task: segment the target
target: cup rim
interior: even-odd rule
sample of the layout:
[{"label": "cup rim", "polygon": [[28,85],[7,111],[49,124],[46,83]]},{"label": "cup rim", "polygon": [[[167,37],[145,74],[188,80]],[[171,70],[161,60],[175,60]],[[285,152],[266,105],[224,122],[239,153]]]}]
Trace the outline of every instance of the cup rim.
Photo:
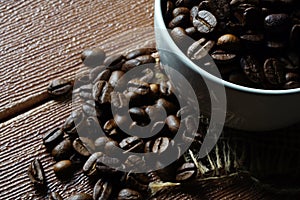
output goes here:
[{"label": "cup rim", "polygon": [[[224,80],[213,75],[204,70],[189,59],[179,48],[169,34],[166,34],[168,43],[175,53],[181,57],[183,62],[194,71],[200,74],[201,76],[219,84],[221,84],[231,89],[249,93],[253,93],[265,95],[280,95],[289,94],[300,93],[300,88],[275,90],[263,89],[252,88],[244,86],[243,86]],[[156,18],[156,22],[158,23],[158,27],[154,27],[157,28],[161,29],[167,33],[168,33],[167,28],[163,19],[161,5],[161,1],[163,0],[155,0],[154,11],[154,18]]]}]

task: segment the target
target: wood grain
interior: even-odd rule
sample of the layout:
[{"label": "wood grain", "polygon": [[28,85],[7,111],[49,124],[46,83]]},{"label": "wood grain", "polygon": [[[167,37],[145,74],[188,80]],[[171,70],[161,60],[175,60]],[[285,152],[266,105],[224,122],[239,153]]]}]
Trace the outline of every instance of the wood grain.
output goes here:
[{"label": "wood grain", "polygon": [[[154,40],[153,23],[153,1],[142,0],[142,1],[117,0],[112,2],[107,0],[85,0],[79,1],[67,0],[41,1],[28,0],[30,1],[1,1],[0,6],[0,62],[1,66],[0,83],[1,96],[0,101],[0,122],[5,120],[23,111],[29,110],[33,103],[32,99],[43,96],[37,100],[41,101],[47,98],[42,95],[49,81],[57,77],[72,78],[75,76],[77,70],[82,66],[80,58],[80,54],[84,49],[99,46],[104,48],[108,54],[115,52],[121,52],[126,49],[131,48],[150,40]],[[18,106],[23,104],[23,108]]]}]

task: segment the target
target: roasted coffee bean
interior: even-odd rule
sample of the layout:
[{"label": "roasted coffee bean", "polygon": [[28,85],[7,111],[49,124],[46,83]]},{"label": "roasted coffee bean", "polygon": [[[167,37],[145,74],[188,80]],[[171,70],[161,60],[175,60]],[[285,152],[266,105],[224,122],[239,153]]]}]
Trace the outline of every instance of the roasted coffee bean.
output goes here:
[{"label": "roasted coffee bean", "polygon": [[94,86],[92,91],[93,99],[101,104],[110,103],[110,94],[113,90],[113,87],[108,82],[104,81],[98,81]]},{"label": "roasted coffee bean", "polygon": [[94,117],[97,116],[97,112],[95,108],[95,105],[93,106],[89,104],[84,103],[82,106],[82,110],[86,116],[90,116]]},{"label": "roasted coffee bean", "polygon": [[48,93],[54,96],[59,96],[64,95],[71,91],[71,90],[73,86],[71,81],[66,80],[62,78],[58,78],[51,81],[47,89]]},{"label": "roasted coffee bean", "polygon": [[254,83],[262,83],[264,79],[263,71],[262,67],[260,63],[255,57],[251,56],[246,56],[242,58],[241,59],[240,63],[243,70],[245,74],[248,78],[248,79]]},{"label": "roasted coffee bean", "polygon": [[92,49],[88,49],[83,51],[81,57],[82,60],[84,64],[85,65],[89,67],[94,67],[98,66],[102,64],[104,60],[106,55],[103,49],[99,48],[94,48]]},{"label": "roasted coffee bean", "polygon": [[168,27],[172,29],[179,26],[183,27],[186,26],[187,23],[189,19],[188,15],[184,14],[181,14],[175,17],[169,22]]},{"label": "roasted coffee bean", "polygon": [[194,163],[184,163],[177,171],[176,180],[179,181],[184,181],[189,180],[193,177],[195,177],[197,173],[197,169]]},{"label": "roasted coffee bean", "polygon": [[189,37],[196,38],[197,36],[198,31],[197,30],[195,27],[189,27],[185,29],[185,32]]},{"label": "roasted coffee bean", "polygon": [[103,179],[99,179],[95,185],[93,191],[93,199],[96,200],[105,200],[110,198],[112,191],[112,184],[110,182],[102,180]]},{"label": "roasted coffee bean", "polygon": [[266,30],[272,33],[281,33],[289,30],[291,24],[291,20],[289,16],[287,14],[281,13],[279,14],[272,14],[265,17],[264,23]]},{"label": "roasted coffee bean", "polygon": [[290,81],[286,83],[285,84],[283,87],[285,89],[289,89],[300,88],[300,82],[292,81]]},{"label": "roasted coffee bean", "polygon": [[174,90],[175,90],[171,82],[169,81],[161,81],[159,85],[160,94],[166,97],[170,96],[174,94]]},{"label": "roasted coffee bean", "polygon": [[294,81],[299,82],[300,80],[300,74],[298,73],[292,72],[288,72],[287,74],[286,72],[285,78],[287,82],[292,81]]},{"label": "roasted coffee bean", "polygon": [[133,121],[135,121],[139,123],[147,123],[145,124],[149,123],[150,120],[148,115],[147,114],[144,109],[136,107],[134,107],[129,109],[129,113]]},{"label": "roasted coffee bean", "polygon": [[176,44],[178,44],[181,48],[184,44],[184,42],[188,37],[185,31],[186,30],[180,27],[176,27],[171,30],[171,35]]},{"label": "roasted coffee bean", "polygon": [[244,42],[245,48],[249,51],[255,52],[258,51],[262,47],[264,40],[264,36],[263,34],[255,33],[246,33],[248,34],[241,35],[240,38],[242,42],[243,44]]},{"label": "roasted coffee bean", "polygon": [[79,194],[75,194],[68,198],[67,200],[93,200],[93,198],[90,194],[84,193],[77,193]]},{"label": "roasted coffee bean", "polygon": [[44,170],[42,165],[39,159],[34,159],[30,164],[27,172],[30,179],[33,184],[38,188],[42,188],[46,187],[46,180]]},{"label": "roasted coffee bean", "polygon": [[53,167],[54,172],[57,178],[64,180],[67,180],[72,177],[73,173],[73,169],[72,162],[69,160],[64,160],[57,162]]},{"label": "roasted coffee bean", "polygon": [[122,140],[119,144],[120,148],[121,148],[127,152],[140,152],[144,147],[143,139],[142,141],[139,137],[135,136],[131,136],[133,137],[129,137]]},{"label": "roasted coffee bean", "polygon": [[[147,68],[141,72],[144,74],[139,80],[145,82],[149,83],[153,79],[155,74],[154,73],[152,69],[148,68]],[[150,91],[151,89],[151,83],[150,85]]]},{"label": "roasted coffee bean", "polygon": [[165,21],[168,22],[172,19],[172,12],[174,8],[174,5],[172,1],[168,0],[166,3],[166,7],[165,7],[164,11],[163,15],[164,14]]},{"label": "roasted coffee bean", "polygon": [[111,93],[111,103],[113,107],[120,109],[125,108],[129,105],[129,101],[128,100],[124,94],[119,92],[114,91],[112,92]]},{"label": "roasted coffee bean", "polygon": [[186,7],[178,7],[174,9],[172,13],[174,18],[182,14],[183,15],[189,16],[190,12],[190,10]]},{"label": "roasted coffee bean", "polygon": [[118,55],[113,55],[109,56],[105,59],[103,64],[109,68],[109,69],[114,70],[119,70],[124,62],[125,60],[124,61],[124,56],[120,54],[116,54]]},{"label": "roasted coffee bean", "polygon": [[88,150],[86,146],[81,140],[81,139],[78,138],[74,140],[73,143],[73,147],[76,152],[80,155],[85,156],[83,157],[87,157],[91,155],[90,151]]},{"label": "roasted coffee bean", "polygon": [[166,109],[164,110],[168,113],[166,114],[169,115],[176,114],[176,113],[178,109],[176,105],[171,102],[166,100],[162,98],[161,98],[159,99],[158,99],[155,105],[156,106],[161,109]]},{"label": "roasted coffee bean", "polygon": [[83,172],[90,176],[92,176],[96,174],[97,173],[96,170],[96,163],[97,159],[101,157],[102,155],[103,157],[103,153],[101,152],[96,152],[92,154],[87,160],[83,166]]},{"label": "roasted coffee bean", "polygon": [[235,53],[231,53],[221,50],[218,50],[214,51],[211,55],[211,56],[216,63],[221,65],[224,64],[228,64],[234,62],[236,60],[237,56]]},{"label": "roasted coffee bean", "polygon": [[136,155],[130,155],[125,161],[125,163],[124,163],[127,170],[134,170],[138,169],[140,170],[144,170],[146,166],[145,160],[141,157]]},{"label": "roasted coffee bean", "polygon": [[124,72],[120,70],[115,70],[117,71],[113,71],[108,82],[112,87],[114,87],[118,84],[121,84],[119,83],[118,83],[120,79],[124,74]]},{"label": "roasted coffee bean", "polygon": [[117,127],[118,127],[114,119],[111,119],[109,120],[104,124],[103,129],[110,137],[115,135],[119,133],[118,132]]},{"label": "roasted coffee bean", "polygon": [[240,49],[240,43],[239,38],[232,34],[225,34],[218,38],[217,43],[218,47],[226,51],[233,52],[239,51]]},{"label": "roasted coffee bean", "polygon": [[164,109],[160,108],[162,107],[154,106],[147,106],[145,109],[145,111],[147,115],[151,120],[152,121],[159,121],[164,120],[164,117],[166,117],[164,113]]},{"label": "roasted coffee bean", "polygon": [[201,38],[201,39],[195,42],[188,48],[187,53],[188,57],[192,59],[193,60],[200,60],[206,56],[207,56],[210,51],[211,51],[215,44],[216,43],[212,40],[207,41],[205,38]]},{"label": "roasted coffee bean", "polygon": [[108,81],[111,75],[111,70],[107,69],[104,70],[97,74],[97,76],[93,79],[90,80],[93,81],[94,84],[99,81]]},{"label": "roasted coffee bean", "polygon": [[264,73],[267,81],[272,84],[275,85],[279,85],[283,84],[286,80],[285,78],[284,67],[284,63],[277,59],[274,58],[270,58],[266,60],[264,64]]},{"label": "roasted coffee bean", "polygon": [[54,147],[56,145],[63,140],[64,133],[61,129],[57,128],[54,128],[56,129],[50,131],[44,135],[43,140],[44,145],[46,146],[48,150],[52,150]]},{"label": "roasted coffee bean", "polygon": [[142,195],[138,192],[134,190],[126,188],[127,189],[123,189],[119,192],[118,197],[117,199],[120,200],[141,200],[143,199]]},{"label": "roasted coffee bean", "polygon": [[141,63],[141,65],[149,63],[155,63],[155,58],[150,55],[142,55],[135,58],[135,59],[140,61]]},{"label": "roasted coffee bean", "polygon": [[196,29],[201,33],[209,33],[213,31],[217,25],[217,20],[215,16],[211,13],[210,12],[205,10],[202,10],[197,13],[197,14],[198,15],[193,18],[193,24]]},{"label": "roasted coffee bean", "polygon": [[64,140],[54,147],[51,153],[51,154],[57,162],[58,161],[68,159],[72,155],[73,151],[72,142],[71,143],[70,139],[64,139]]},{"label": "roasted coffee bean", "polygon": [[148,83],[141,81],[137,79],[132,79],[134,80],[130,80],[127,85],[128,85],[128,90],[129,92],[133,92],[139,95],[145,95],[149,93],[150,89],[150,87]]},{"label": "roasted coffee bean", "polygon": [[155,153],[160,154],[166,151],[169,147],[170,143],[170,139],[166,137],[160,137],[156,139],[154,143],[152,148],[152,152]]},{"label": "roasted coffee bean", "polygon": [[117,158],[112,157],[104,155],[100,157],[99,157],[96,161],[98,168],[103,165],[108,166],[119,167],[120,165],[121,164],[119,159]]},{"label": "roasted coffee bean", "polygon": [[63,200],[63,199],[60,195],[59,193],[55,192],[51,192],[49,198],[49,200]]},{"label": "roasted coffee bean", "polygon": [[166,124],[171,132],[171,133],[175,135],[178,131],[180,126],[180,119],[178,118],[174,115],[171,115],[167,117],[165,121]]},{"label": "roasted coffee bean", "polygon": [[230,13],[230,6],[228,1],[226,0],[208,0],[208,4],[209,8],[218,19],[223,20],[229,17]]},{"label": "roasted coffee bean", "polygon": [[141,65],[142,62],[140,60],[136,59],[131,59],[129,60],[128,60],[122,64],[122,66],[121,70],[126,72],[127,71],[132,69],[140,65]]},{"label": "roasted coffee bean", "polygon": [[130,60],[143,55],[150,55],[155,52],[156,52],[156,49],[154,48],[139,48],[141,49],[137,49],[130,51],[126,54],[125,55],[124,57],[128,60]]}]

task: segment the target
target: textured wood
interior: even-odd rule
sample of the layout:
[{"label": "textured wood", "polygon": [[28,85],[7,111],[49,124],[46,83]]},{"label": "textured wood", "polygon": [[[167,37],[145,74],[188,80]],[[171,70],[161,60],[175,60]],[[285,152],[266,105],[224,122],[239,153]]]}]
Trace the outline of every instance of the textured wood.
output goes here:
[{"label": "textured wood", "polygon": [[[144,0],[140,1],[118,0],[114,1],[102,0],[84,0],[80,1],[68,0],[56,0],[52,1],[35,0],[23,1],[1,1],[0,6],[0,62],[1,66],[0,83],[1,96],[0,101],[0,122],[32,107],[33,103],[32,99],[36,97],[41,101],[47,99],[42,94],[50,80],[57,77],[73,78],[77,70],[81,67],[80,54],[84,49],[97,46],[103,47],[108,53],[119,52],[123,50],[154,38],[153,28],[153,1]],[[18,106],[23,104],[23,108]]]}]

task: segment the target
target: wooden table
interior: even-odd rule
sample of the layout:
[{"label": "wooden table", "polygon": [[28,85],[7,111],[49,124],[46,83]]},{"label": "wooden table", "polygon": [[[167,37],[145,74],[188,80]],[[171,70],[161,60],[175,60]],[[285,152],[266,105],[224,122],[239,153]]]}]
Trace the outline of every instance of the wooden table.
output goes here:
[{"label": "wooden table", "polygon": [[30,183],[26,172],[29,164],[34,157],[39,157],[44,165],[50,191],[58,191],[64,198],[77,191],[91,192],[91,187],[88,186],[87,178],[83,175],[76,176],[70,183],[62,183],[56,179],[52,170],[53,161],[50,155],[46,152],[41,139],[42,135],[49,130],[61,125],[66,117],[70,114],[72,105],[70,100],[62,101],[54,101],[47,95],[46,90],[49,81],[57,77],[63,77],[69,79],[73,78],[82,65],[80,54],[85,49],[98,46],[103,48],[109,54],[125,51],[142,45],[146,42],[154,41],[153,22],[153,1],[145,0],[138,1],[120,0],[113,1],[105,0],[27,0],[15,1],[0,1],[0,63],[1,67],[0,82],[0,89],[1,93],[0,104],[0,199],[46,199],[38,195]]},{"label": "wooden table", "polygon": [[[121,0],[110,1],[106,0],[83,0],[79,1],[71,0],[0,0],[0,62],[1,66],[0,83],[1,98],[0,96],[0,199],[10,200],[21,199],[46,199],[46,197],[38,194],[32,186],[26,173],[29,163],[36,157],[40,158],[45,168],[49,191],[57,191],[65,198],[76,192],[92,192],[92,187],[88,182],[87,177],[78,172],[69,183],[61,183],[55,176],[52,169],[54,162],[42,143],[42,135],[53,128],[61,126],[65,118],[70,114],[72,107],[71,100],[55,101],[48,96],[46,89],[50,80],[59,77],[73,79],[82,65],[80,54],[85,49],[98,46],[103,48],[108,54],[121,53],[140,46],[144,46],[146,42],[154,41],[153,22],[153,7],[154,1],[144,0],[137,1]],[[239,195],[236,190],[231,196]]]}]

